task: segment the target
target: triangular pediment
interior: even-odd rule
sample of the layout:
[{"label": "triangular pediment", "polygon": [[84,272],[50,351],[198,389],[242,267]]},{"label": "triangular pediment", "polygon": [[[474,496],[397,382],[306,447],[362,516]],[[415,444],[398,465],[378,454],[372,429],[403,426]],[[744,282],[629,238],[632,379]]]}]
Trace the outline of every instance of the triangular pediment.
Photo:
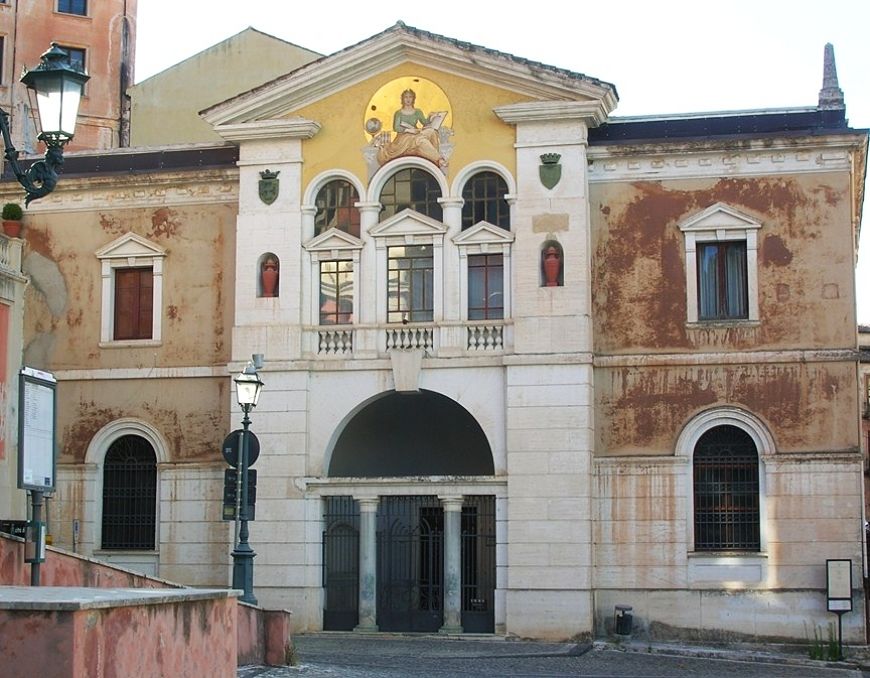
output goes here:
[{"label": "triangular pediment", "polygon": [[738,230],[757,229],[762,226],[757,220],[721,202],[713,205],[681,222],[679,226],[680,230],[685,232],[727,230]]},{"label": "triangular pediment", "polygon": [[605,117],[616,106],[617,96],[614,85],[582,74],[524,59],[516,56],[420,30],[399,22],[383,32],[334,54],[317,60],[256,88],[202,111],[201,115],[213,126],[234,125],[292,117],[298,110],[381,73],[408,63],[449,73],[511,91],[526,99],[542,101],[576,101],[599,104]]},{"label": "triangular pediment", "polygon": [[480,221],[475,225],[463,231],[453,239],[454,243],[459,246],[466,246],[488,244],[504,244],[514,242],[514,236],[509,231],[484,221]]},{"label": "triangular pediment", "polygon": [[363,245],[362,241],[352,235],[349,234],[336,228],[331,228],[308,241],[303,247],[310,252],[317,251],[340,251],[357,250],[362,249]]},{"label": "triangular pediment", "polygon": [[425,236],[434,236],[443,235],[447,230],[443,223],[410,209],[407,208],[385,220],[369,230],[369,234],[374,237],[387,237],[420,235]]},{"label": "triangular pediment", "polygon": [[123,258],[162,257],[166,256],[166,250],[160,246],[143,237],[131,232],[121,236],[95,252],[96,257],[100,259],[118,259]]}]

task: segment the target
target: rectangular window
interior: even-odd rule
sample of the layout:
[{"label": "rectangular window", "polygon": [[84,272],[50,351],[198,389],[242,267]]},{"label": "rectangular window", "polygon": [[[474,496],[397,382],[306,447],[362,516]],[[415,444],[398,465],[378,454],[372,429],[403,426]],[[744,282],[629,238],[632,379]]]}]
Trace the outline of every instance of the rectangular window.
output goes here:
[{"label": "rectangular window", "polygon": [[320,266],[320,325],[347,324],[353,323],[353,296],[354,292],[353,261],[321,261]]},{"label": "rectangular window", "polygon": [[406,322],[427,322],[433,320],[433,271],[434,267],[432,245],[414,245],[412,246],[396,246],[388,248],[388,314],[387,321],[391,323]]},{"label": "rectangular window", "polygon": [[503,283],[503,258],[501,254],[489,254],[485,255],[472,255],[468,257],[468,320],[499,319],[504,318]]},{"label": "rectangular window", "polygon": [[115,270],[114,325],[114,340],[152,339],[153,301],[153,268],[129,268]]},{"label": "rectangular window", "polygon": [[697,245],[698,267],[698,307],[700,320],[740,319],[748,318],[747,270],[746,241],[733,241],[731,242],[701,243]]},{"label": "rectangular window", "polygon": [[87,16],[87,0],[58,0],[57,5],[57,11],[62,13],[73,14],[83,16]]},{"label": "rectangular window", "polygon": [[82,48],[71,47],[62,45],[57,45],[63,50],[68,53],[70,64],[74,67],[81,69],[82,71],[86,71],[86,50]]}]

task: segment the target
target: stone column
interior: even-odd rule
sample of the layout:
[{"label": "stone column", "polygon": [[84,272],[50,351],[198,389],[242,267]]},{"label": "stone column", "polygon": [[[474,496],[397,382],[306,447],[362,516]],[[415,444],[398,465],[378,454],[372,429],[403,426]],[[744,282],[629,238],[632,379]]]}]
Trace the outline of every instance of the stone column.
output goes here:
[{"label": "stone column", "polygon": [[462,633],[461,618],[461,522],[462,496],[450,496],[448,497],[439,497],[444,511],[444,611],[443,624],[439,631],[441,633]]},{"label": "stone column", "polygon": [[354,630],[361,632],[371,632],[378,631],[377,622],[377,576],[376,547],[376,530],[377,512],[379,501],[377,497],[366,497],[358,499],[360,508],[359,565],[359,621]]}]

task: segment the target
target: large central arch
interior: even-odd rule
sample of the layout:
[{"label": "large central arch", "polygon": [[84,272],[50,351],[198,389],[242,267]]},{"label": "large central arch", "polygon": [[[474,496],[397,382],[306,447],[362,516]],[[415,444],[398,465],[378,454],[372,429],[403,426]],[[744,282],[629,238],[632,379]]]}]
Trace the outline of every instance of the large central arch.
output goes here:
[{"label": "large central arch", "polygon": [[493,456],[486,436],[474,417],[463,407],[448,397],[434,392],[422,390],[414,393],[391,392],[363,407],[348,423],[336,441],[327,473],[329,477],[476,476],[494,476]]}]

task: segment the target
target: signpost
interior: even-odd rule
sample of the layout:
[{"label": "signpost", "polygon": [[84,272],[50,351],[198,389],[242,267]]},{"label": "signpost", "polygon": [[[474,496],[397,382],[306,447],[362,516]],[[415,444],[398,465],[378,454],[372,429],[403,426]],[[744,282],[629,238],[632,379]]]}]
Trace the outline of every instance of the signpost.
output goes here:
[{"label": "signpost", "polygon": [[828,559],[826,563],[827,569],[827,607],[828,611],[836,613],[838,617],[838,660],[844,660],[842,645],[842,614],[852,611],[852,559]]},{"label": "signpost", "polygon": [[31,520],[27,528],[25,548],[25,561],[31,564],[31,586],[40,586],[40,565],[45,559],[45,543],[46,527],[42,519],[43,493],[55,491],[56,453],[56,380],[51,374],[28,367],[23,367],[19,377],[19,407],[18,488],[30,491],[32,502]]}]

